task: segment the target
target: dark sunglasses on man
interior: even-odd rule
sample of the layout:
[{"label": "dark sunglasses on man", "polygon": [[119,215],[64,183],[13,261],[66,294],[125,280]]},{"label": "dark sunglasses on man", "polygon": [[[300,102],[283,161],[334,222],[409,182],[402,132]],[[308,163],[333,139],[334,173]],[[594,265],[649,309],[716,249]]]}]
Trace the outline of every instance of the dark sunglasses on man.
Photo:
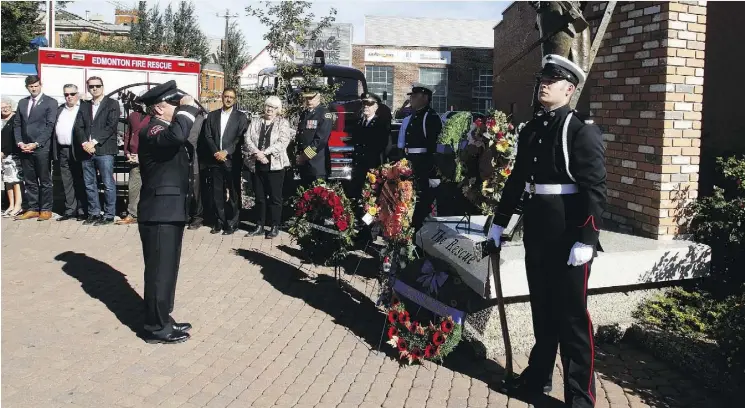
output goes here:
[{"label": "dark sunglasses on man", "polygon": [[77,95],[77,92],[72,92],[74,93],[64,93],[64,96],[67,97],[73,96]]},{"label": "dark sunglasses on man", "polygon": [[100,84],[90,84],[89,86],[88,84],[88,89],[100,88],[104,85]]}]

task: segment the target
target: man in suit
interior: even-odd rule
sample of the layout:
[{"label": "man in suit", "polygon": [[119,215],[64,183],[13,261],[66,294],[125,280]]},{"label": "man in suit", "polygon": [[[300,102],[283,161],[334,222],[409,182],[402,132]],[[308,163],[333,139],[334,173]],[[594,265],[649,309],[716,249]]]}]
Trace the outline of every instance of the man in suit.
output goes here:
[{"label": "man in suit", "polygon": [[188,138],[188,142],[195,153],[192,159],[192,169],[193,173],[190,182],[191,195],[190,212],[190,219],[187,229],[194,230],[201,228],[204,222],[204,198],[205,192],[204,173],[200,172],[201,162],[203,158],[201,155],[202,150],[199,146],[199,141],[203,136],[205,120],[207,116],[206,112],[201,112],[196,117]]},{"label": "man in suit", "polygon": [[170,315],[173,311],[176,283],[180,260],[183,235],[189,212],[189,182],[193,152],[187,147],[187,139],[198,111],[193,98],[178,91],[175,81],[172,80],[152,88],[138,99],[148,107],[148,113],[151,117],[147,127],[140,132],[139,147],[139,161],[142,183],[138,210],[138,226],[143,249],[145,286],[144,293],[146,312],[144,329],[150,334],[146,340],[150,343],[177,343],[189,339],[190,323],[176,323]]},{"label": "man in suit", "polygon": [[[118,154],[117,135],[117,129],[120,112],[119,102],[104,96],[104,86],[101,78],[94,76],[88,79],[87,84],[92,99],[81,103],[81,114],[78,123],[79,133],[83,140],[78,140],[85,153],[82,161],[83,173],[86,189],[88,204],[88,219],[83,223],[87,225],[104,225],[113,223],[115,218],[116,188],[114,177],[114,158]],[[101,207],[99,197],[96,171],[100,173],[104,188],[105,205],[103,218],[101,216]]]},{"label": "man in suit", "polygon": [[80,105],[77,85],[67,83],[63,88],[65,103],[57,108],[57,117],[52,147],[54,160],[58,162],[60,170],[60,175],[65,196],[65,210],[62,216],[56,220],[63,221],[74,218],[81,221],[86,219],[85,214],[87,200],[80,158],[86,155],[80,144],[74,142],[73,133],[79,130],[75,125],[80,114],[79,109]]},{"label": "man in suit", "polygon": [[40,221],[48,220],[52,217],[53,194],[50,154],[58,104],[56,100],[42,93],[42,86],[39,76],[31,75],[26,78],[25,83],[30,96],[22,99],[17,105],[17,113],[14,117],[14,134],[15,142],[21,150],[21,162],[27,194],[28,210],[15,219],[23,220],[36,218]]},{"label": "man in suit", "polygon": [[[234,163],[233,156],[241,151],[238,148],[248,127],[248,119],[246,115],[234,108],[237,93],[231,88],[226,88],[222,95],[223,108],[210,112],[205,122],[204,142],[211,157],[205,158],[212,184],[213,200],[213,206],[215,210],[216,222],[210,233],[218,233],[222,230],[224,235],[229,235],[235,233],[239,221],[241,193],[235,186],[240,186],[235,180],[236,173],[232,168],[240,163]],[[224,205],[227,200],[228,208]]]},{"label": "man in suit", "polygon": [[333,116],[325,106],[321,105],[321,98],[320,89],[313,87],[306,87],[302,94],[306,109],[301,113],[300,117],[297,141],[298,152],[296,158],[302,186],[308,187],[318,179],[326,179],[330,170],[330,153],[328,147],[328,143],[333,123]]}]

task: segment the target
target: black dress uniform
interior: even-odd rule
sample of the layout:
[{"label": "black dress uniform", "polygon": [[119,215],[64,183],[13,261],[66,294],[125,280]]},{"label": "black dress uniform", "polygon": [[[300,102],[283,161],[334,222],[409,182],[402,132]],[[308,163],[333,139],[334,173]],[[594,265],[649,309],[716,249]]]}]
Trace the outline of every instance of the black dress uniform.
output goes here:
[{"label": "black dress uniform", "polygon": [[[415,111],[405,119],[398,137],[396,153],[392,158],[397,160],[403,157],[410,161],[416,182],[417,196],[412,222],[415,231],[420,229],[426,217],[431,213],[431,209],[435,196],[434,188],[430,187],[429,181],[438,179],[434,158],[437,148],[437,141],[442,129],[443,125],[439,115],[431,106],[428,105]],[[411,93],[423,93],[432,95],[432,90],[417,83],[412,89]]]},{"label": "black dress uniform", "polygon": [[[145,303],[146,307],[145,330],[151,334],[149,341],[162,342],[176,342],[188,339],[187,330],[192,327],[187,323],[176,323],[170,315],[173,310],[177,276],[179,267],[184,227],[189,218],[191,161],[192,152],[188,147],[187,140],[199,109],[194,106],[179,106],[175,111],[171,123],[153,117],[140,134],[139,156],[142,181],[141,196],[138,208],[138,221],[145,265]],[[165,100],[172,100],[175,105],[183,94],[178,94],[175,81],[170,81],[152,89],[140,97],[143,103],[149,106]]]},{"label": "black dress uniform", "polygon": [[352,185],[350,197],[355,198],[361,197],[361,192],[364,186],[367,172],[381,166],[386,147],[390,139],[391,125],[391,113],[387,106],[383,105],[382,100],[369,93],[363,93],[360,98],[364,101],[369,101],[379,104],[375,115],[368,121],[363,114],[357,122],[352,134],[352,143],[354,147],[353,160]]},{"label": "black dress uniform", "polygon": [[301,113],[297,138],[298,155],[304,155],[308,159],[303,164],[298,166],[302,186],[308,186],[318,179],[326,179],[330,170],[330,153],[328,148],[328,144],[333,122],[333,115],[325,106],[320,105],[311,110],[305,110]]},{"label": "black dress uniform", "polygon": [[[592,260],[580,266],[568,265],[568,258],[576,242],[592,246],[592,258],[596,255],[601,217],[606,201],[606,173],[601,130],[578,115],[566,105],[552,111],[540,110],[519,134],[517,156],[513,171],[507,182],[495,216],[495,224],[506,227],[520,199],[524,196],[524,246],[534,331],[536,342],[530,354],[529,365],[516,383],[512,384],[513,390],[539,392],[551,378],[558,344],[560,346],[565,382],[565,401],[569,407],[594,407],[595,398],[593,326],[587,308],[587,286]],[[567,61],[551,64],[551,56],[547,56],[548,60],[544,60],[544,76],[552,73],[562,79],[569,74],[560,67]],[[577,83],[578,79],[569,75],[571,82]]]}]

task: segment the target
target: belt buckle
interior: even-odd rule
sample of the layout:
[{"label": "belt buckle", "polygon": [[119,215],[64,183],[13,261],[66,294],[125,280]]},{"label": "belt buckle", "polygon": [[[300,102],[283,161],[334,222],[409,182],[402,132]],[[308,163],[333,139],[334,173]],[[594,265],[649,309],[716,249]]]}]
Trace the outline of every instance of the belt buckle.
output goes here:
[{"label": "belt buckle", "polygon": [[536,187],[535,183],[531,182],[529,186],[529,191],[531,195],[535,194],[536,192]]}]

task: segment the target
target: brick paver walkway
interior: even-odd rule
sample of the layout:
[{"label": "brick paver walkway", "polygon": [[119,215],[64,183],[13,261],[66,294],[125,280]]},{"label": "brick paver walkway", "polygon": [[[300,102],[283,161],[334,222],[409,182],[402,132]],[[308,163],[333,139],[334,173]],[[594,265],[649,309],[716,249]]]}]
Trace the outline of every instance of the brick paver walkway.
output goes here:
[{"label": "brick paver walkway", "polygon": [[[525,407],[529,404],[495,392],[488,386],[502,376],[499,364],[475,358],[467,346],[460,347],[443,365],[400,367],[384,343],[381,354],[376,351],[383,317],[370,300],[375,261],[363,260],[360,270],[365,273],[352,281],[354,287],[342,292],[328,277],[330,270],[299,271],[296,250],[284,232],[278,240],[246,239],[241,232],[230,237],[209,234],[208,228],[186,232],[174,317],[194,324],[191,341],[176,345],[148,345],[134,334],[141,325],[142,263],[137,226],[86,227],[74,221],[56,222],[2,220],[2,406],[10,408],[31,407],[354,407]],[[690,380],[631,347],[597,349],[598,407],[690,407],[719,406]],[[561,371],[556,369],[553,394],[533,403],[538,407],[561,406]],[[518,372],[526,361],[526,356],[517,356]]]}]

